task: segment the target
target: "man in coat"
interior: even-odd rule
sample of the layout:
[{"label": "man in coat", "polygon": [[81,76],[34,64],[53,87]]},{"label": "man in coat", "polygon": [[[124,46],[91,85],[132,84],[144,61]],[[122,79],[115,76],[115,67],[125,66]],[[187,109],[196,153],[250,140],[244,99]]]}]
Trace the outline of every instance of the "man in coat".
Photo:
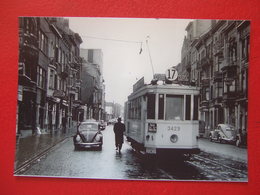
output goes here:
[{"label": "man in coat", "polygon": [[125,130],[125,126],[122,122],[121,124],[121,119],[119,116],[118,121],[119,122],[115,123],[114,128],[115,138],[115,142],[116,150],[119,150],[119,153],[121,153],[121,150],[123,142],[123,134]]}]

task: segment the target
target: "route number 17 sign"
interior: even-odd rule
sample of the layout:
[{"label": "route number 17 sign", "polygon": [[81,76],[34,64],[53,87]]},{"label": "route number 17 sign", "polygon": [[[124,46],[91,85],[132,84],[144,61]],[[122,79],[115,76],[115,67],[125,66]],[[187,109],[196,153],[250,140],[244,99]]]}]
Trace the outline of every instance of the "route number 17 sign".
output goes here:
[{"label": "route number 17 sign", "polygon": [[178,75],[178,73],[176,69],[172,67],[166,70],[166,79],[170,81],[173,81],[177,79]]}]

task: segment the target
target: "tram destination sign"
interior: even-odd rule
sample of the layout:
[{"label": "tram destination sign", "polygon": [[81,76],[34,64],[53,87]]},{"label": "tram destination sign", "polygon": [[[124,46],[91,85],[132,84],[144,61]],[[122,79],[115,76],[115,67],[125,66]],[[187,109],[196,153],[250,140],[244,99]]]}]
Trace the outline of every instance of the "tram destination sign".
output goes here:
[{"label": "tram destination sign", "polygon": [[133,86],[133,92],[137,91],[139,89],[144,86],[144,77],[143,77],[137,81]]},{"label": "tram destination sign", "polygon": [[164,81],[166,80],[166,75],[164,74],[154,74],[154,78],[155,80]]}]

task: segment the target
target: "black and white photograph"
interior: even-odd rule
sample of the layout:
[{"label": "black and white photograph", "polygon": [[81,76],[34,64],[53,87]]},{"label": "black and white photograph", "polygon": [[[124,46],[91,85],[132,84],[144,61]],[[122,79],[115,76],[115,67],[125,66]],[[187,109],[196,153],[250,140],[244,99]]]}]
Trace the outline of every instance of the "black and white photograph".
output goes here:
[{"label": "black and white photograph", "polygon": [[22,17],[18,17],[18,72],[16,123],[16,149],[13,175],[27,177],[43,177],[126,180],[193,181],[232,182],[248,182],[248,157],[247,146],[248,120],[248,79],[250,36],[250,20],[191,19],[72,17]]}]

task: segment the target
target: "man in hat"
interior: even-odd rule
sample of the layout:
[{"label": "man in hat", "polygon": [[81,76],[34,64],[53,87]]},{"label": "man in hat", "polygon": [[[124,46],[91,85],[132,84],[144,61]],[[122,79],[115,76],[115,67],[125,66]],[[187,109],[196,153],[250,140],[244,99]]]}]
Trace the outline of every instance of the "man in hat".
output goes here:
[{"label": "man in hat", "polygon": [[123,134],[125,130],[125,126],[122,122],[121,124],[121,119],[119,116],[118,121],[119,122],[115,123],[114,128],[115,138],[115,142],[116,150],[119,150],[119,153],[121,153],[121,150],[123,142]]}]

